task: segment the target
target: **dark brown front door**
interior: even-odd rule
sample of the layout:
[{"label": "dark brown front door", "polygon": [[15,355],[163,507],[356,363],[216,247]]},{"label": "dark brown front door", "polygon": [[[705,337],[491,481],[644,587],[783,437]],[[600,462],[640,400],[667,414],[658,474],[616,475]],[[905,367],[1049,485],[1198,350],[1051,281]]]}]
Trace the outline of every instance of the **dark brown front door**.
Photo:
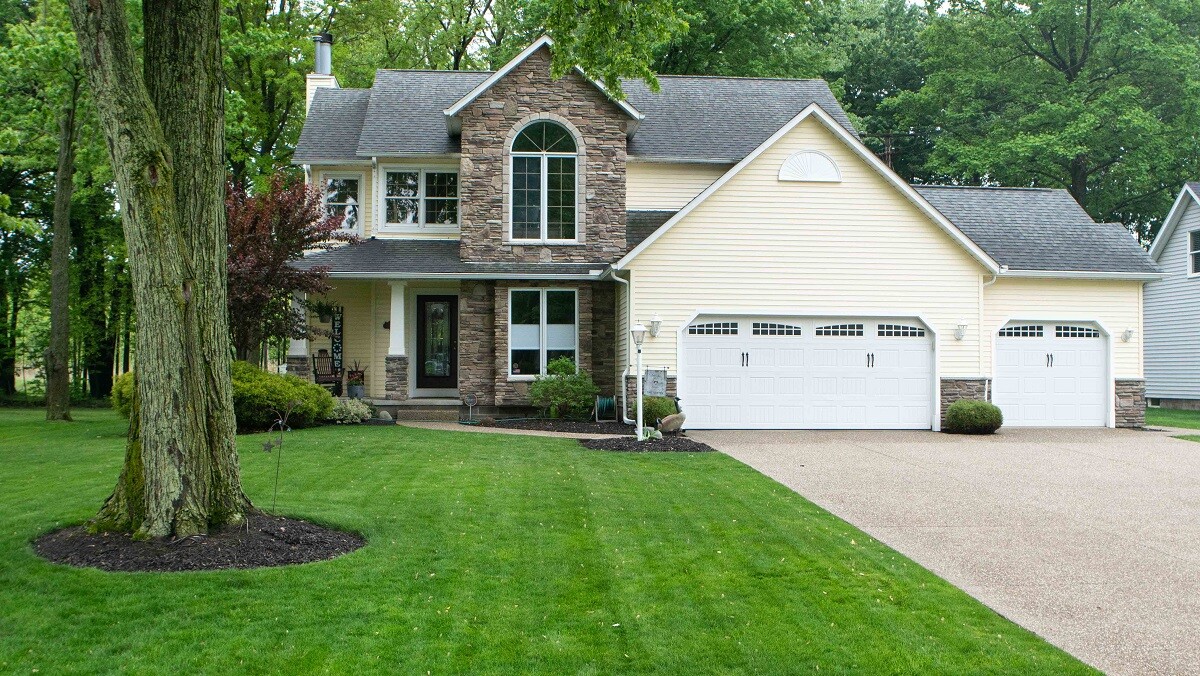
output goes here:
[{"label": "dark brown front door", "polygon": [[457,388],[457,296],[417,296],[417,313],[416,388]]}]

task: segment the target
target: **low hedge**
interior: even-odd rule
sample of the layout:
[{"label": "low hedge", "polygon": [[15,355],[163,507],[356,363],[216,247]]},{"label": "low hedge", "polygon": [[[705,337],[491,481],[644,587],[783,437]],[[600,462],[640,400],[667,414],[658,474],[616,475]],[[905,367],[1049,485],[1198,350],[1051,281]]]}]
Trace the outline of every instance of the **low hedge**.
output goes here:
[{"label": "low hedge", "polygon": [[956,401],[947,408],[945,418],[944,430],[949,433],[982,435],[991,434],[998,430],[1003,424],[1003,415],[999,408],[987,401],[966,399]]},{"label": "low hedge", "polygon": [[[325,389],[294,376],[270,373],[246,362],[237,361],[232,364],[232,383],[235,414],[239,433],[267,430],[276,420],[277,413],[282,414],[291,402],[296,402],[288,418],[288,425],[294,429],[323,423],[333,412],[335,400]],[[133,399],[134,378],[132,372],[120,376],[114,384],[112,399],[113,408],[124,417],[129,417]]]},{"label": "low hedge", "polygon": [[674,398],[667,397],[643,396],[643,420],[646,426],[653,426],[656,421],[679,412]]}]

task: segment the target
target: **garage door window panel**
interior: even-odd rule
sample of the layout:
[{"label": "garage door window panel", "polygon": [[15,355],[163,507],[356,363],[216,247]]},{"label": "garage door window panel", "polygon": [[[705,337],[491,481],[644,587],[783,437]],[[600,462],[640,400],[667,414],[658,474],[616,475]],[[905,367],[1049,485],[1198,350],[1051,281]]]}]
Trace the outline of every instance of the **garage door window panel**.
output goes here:
[{"label": "garage door window panel", "polygon": [[1083,326],[1056,325],[1055,330],[1055,334],[1056,338],[1099,338],[1100,334],[1098,330],[1094,328]]},{"label": "garage door window panel", "polygon": [[837,324],[817,327],[815,333],[817,336],[840,337],[860,337],[864,336],[864,324]]},{"label": "garage door window panel", "polygon": [[766,322],[754,322],[752,325],[752,334],[756,336],[798,336],[802,335],[802,328],[798,326],[786,324]]},{"label": "garage door window panel", "polygon": [[696,324],[689,326],[688,331],[689,335],[737,335],[739,332],[739,324],[736,322],[709,322],[711,323]]},{"label": "garage door window panel", "polygon": [[924,328],[913,326],[894,324],[879,324],[877,330],[878,337],[925,337],[925,332]]}]

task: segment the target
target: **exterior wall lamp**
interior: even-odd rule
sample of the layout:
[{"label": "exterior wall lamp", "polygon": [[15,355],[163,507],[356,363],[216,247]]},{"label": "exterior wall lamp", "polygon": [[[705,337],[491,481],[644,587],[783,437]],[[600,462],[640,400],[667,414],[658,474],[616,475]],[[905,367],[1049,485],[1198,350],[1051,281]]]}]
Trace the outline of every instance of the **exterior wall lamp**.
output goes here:
[{"label": "exterior wall lamp", "polygon": [[960,320],[957,324],[954,332],[954,336],[955,340],[962,341],[965,337],[968,326],[966,320]]},{"label": "exterior wall lamp", "polygon": [[1132,328],[1126,328],[1122,334],[1122,342],[1131,342],[1135,335],[1135,330]]},{"label": "exterior wall lamp", "polygon": [[658,313],[654,313],[651,318],[649,330],[649,333],[652,338],[656,338],[660,331],[662,323],[661,317]]}]

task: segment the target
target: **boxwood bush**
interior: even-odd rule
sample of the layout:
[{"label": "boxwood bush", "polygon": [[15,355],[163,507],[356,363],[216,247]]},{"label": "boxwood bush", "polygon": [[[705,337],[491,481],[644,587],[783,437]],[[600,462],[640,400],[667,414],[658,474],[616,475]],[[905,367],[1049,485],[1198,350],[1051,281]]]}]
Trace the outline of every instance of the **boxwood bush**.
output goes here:
[{"label": "boxwood bush", "polygon": [[667,397],[643,396],[643,421],[648,426],[652,426],[658,420],[674,414],[678,412],[677,405],[673,398]]},{"label": "boxwood bush", "polygon": [[533,404],[546,410],[551,418],[569,417],[574,418],[586,418],[593,409],[599,389],[587,372],[577,368],[575,363],[570,357],[561,357],[547,363],[547,375],[537,377],[530,387],[530,397]]},{"label": "boxwood bush", "polygon": [[946,412],[944,430],[949,433],[982,435],[991,434],[998,430],[1003,424],[1003,415],[999,408],[987,401],[963,399],[956,401],[949,406]]}]

